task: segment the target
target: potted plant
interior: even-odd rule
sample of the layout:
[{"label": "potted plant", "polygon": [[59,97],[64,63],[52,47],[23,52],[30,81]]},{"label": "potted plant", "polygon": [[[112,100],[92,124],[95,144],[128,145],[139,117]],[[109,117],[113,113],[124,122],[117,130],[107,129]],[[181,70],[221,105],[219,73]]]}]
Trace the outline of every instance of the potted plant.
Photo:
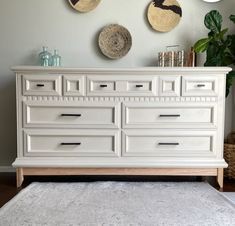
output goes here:
[{"label": "potted plant", "polygon": [[[206,52],[206,61],[204,66],[235,66],[235,34],[228,34],[228,28],[222,30],[222,25],[223,19],[220,13],[215,10],[211,10],[205,17],[204,24],[210,31],[207,38],[201,39],[195,43],[194,48],[195,52],[198,53]],[[231,71],[227,76],[226,93],[226,98],[228,95],[233,82],[233,78],[235,77],[235,71]],[[235,24],[235,15],[232,15],[228,18]]]}]

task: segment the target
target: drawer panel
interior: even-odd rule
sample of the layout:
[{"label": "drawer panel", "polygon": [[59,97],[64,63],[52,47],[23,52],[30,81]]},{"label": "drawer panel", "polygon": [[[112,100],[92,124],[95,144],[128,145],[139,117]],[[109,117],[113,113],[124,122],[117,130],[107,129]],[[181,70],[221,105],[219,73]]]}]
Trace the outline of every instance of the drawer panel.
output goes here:
[{"label": "drawer panel", "polygon": [[204,75],[206,76],[183,76],[182,83],[182,96],[217,96],[218,94],[218,78],[215,76],[208,76]]},{"label": "drawer panel", "polygon": [[159,95],[162,96],[180,96],[181,94],[181,76],[168,76],[164,75],[166,76],[160,76],[160,86]]},{"label": "drawer panel", "polygon": [[120,104],[113,102],[97,102],[88,103],[80,102],[65,104],[64,102],[60,103],[56,103],[50,102],[41,103],[30,101],[28,101],[23,104],[24,127],[62,127],[85,128],[120,128]]},{"label": "drawer panel", "polygon": [[118,157],[120,152],[120,144],[119,132],[116,130],[60,130],[62,131],[54,130],[24,130],[24,156],[33,156],[37,157],[50,156],[56,157],[61,156],[82,156],[86,157],[93,156],[109,156]]},{"label": "drawer panel", "polygon": [[60,96],[62,92],[62,87],[61,76],[59,75],[23,75],[22,81],[23,83],[23,95],[41,95]]},{"label": "drawer panel", "polygon": [[84,76],[72,75],[64,75],[63,78],[63,82],[64,88],[63,92],[64,96],[85,96],[85,78]]},{"label": "drawer panel", "polygon": [[147,156],[178,157],[215,157],[216,154],[214,149],[215,145],[216,137],[215,138],[216,133],[213,131],[167,131],[159,130],[155,131],[145,130],[141,130],[137,131],[124,131],[123,136],[123,156]]},{"label": "drawer panel", "polygon": [[90,96],[144,96],[157,96],[158,94],[158,78],[154,76],[117,76],[107,75],[105,76],[88,76],[87,79],[87,95]]},{"label": "drawer panel", "polygon": [[189,103],[185,104],[179,103],[176,104],[170,103],[124,103],[123,108],[123,127],[126,128],[216,128],[217,118],[217,108],[216,104],[210,103],[199,103],[201,104]]}]

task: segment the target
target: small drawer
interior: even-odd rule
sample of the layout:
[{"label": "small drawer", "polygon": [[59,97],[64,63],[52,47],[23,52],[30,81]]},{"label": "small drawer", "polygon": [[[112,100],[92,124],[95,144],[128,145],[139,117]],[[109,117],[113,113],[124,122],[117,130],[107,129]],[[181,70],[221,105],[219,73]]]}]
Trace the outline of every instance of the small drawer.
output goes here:
[{"label": "small drawer", "polygon": [[124,75],[116,76],[109,75],[105,76],[88,76],[87,81],[87,95],[90,96],[157,96],[158,92],[158,88],[157,87],[158,81],[157,77],[153,76],[140,76],[122,76]]},{"label": "small drawer", "polygon": [[129,131],[127,130],[123,132],[123,156],[139,156],[146,157],[150,156],[169,157],[216,157],[216,150],[214,150],[216,139],[215,134],[217,133],[213,131],[171,131],[157,130],[153,131],[151,130]]},{"label": "small drawer", "polygon": [[62,91],[61,80],[61,76],[59,75],[23,75],[22,79],[23,83],[23,95],[40,95],[61,96]]},{"label": "small drawer", "polygon": [[72,75],[64,75],[63,78],[63,88],[64,86],[63,92],[64,96],[85,96],[85,78],[84,76]]},{"label": "small drawer", "polygon": [[24,130],[24,156],[44,157],[48,156],[59,157],[70,157],[78,156],[85,157],[104,157],[102,156],[118,157],[120,153],[120,139],[118,130],[58,130],[30,130]]},{"label": "small drawer", "polygon": [[179,103],[175,104],[171,103],[136,103],[127,102],[123,104],[123,128],[206,128],[216,128],[217,116],[217,108],[215,103],[202,103],[198,104],[194,103]]},{"label": "small drawer", "polygon": [[181,94],[181,76],[170,76],[164,75],[166,76],[160,76],[160,84],[159,95],[162,96],[180,96]]},{"label": "small drawer", "polygon": [[210,76],[204,75],[206,76],[183,76],[182,83],[182,96],[217,96],[218,94],[218,78],[215,76]]},{"label": "small drawer", "polygon": [[43,104],[39,102],[28,101],[23,103],[23,117],[24,127],[59,127],[82,128],[120,128],[120,104],[113,102],[99,102],[87,103],[83,102],[69,103],[61,103],[47,102]]}]

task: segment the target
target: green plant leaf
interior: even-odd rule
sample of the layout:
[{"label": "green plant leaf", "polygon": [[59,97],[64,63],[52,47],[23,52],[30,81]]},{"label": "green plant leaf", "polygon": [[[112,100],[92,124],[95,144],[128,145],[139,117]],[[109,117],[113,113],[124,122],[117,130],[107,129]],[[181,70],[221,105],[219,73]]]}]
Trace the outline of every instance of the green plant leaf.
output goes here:
[{"label": "green plant leaf", "polygon": [[204,22],[205,26],[210,30],[215,33],[219,33],[221,31],[222,23],[223,20],[221,15],[217,10],[213,10],[211,11],[207,14],[206,14]]},{"label": "green plant leaf", "polygon": [[235,23],[235,15],[232,15],[228,18],[231,18],[229,19]]},{"label": "green plant leaf", "polygon": [[211,42],[212,37],[208,38],[205,38],[200,40],[195,43],[194,48],[195,52],[198,53],[205,52],[207,50],[210,40]]},{"label": "green plant leaf", "polygon": [[222,40],[223,38],[224,40],[224,35],[228,32],[228,28],[224,29],[220,32],[219,33],[216,37],[217,38]]}]

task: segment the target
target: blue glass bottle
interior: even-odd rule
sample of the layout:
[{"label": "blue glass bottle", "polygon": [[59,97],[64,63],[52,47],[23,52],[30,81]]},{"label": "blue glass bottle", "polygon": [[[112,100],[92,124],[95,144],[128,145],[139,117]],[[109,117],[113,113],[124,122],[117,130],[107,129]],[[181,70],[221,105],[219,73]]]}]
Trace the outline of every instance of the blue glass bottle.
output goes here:
[{"label": "blue glass bottle", "polygon": [[54,50],[54,55],[52,57],[52,66],[61,66],[61,57],[58,53],[58,50]]},{"label": "blue glass bottle", "polygon": [[50,52],[48,52],[48,48],[47,47],[43,47],[43,51],[39,54],[40,61],[40,65],[43,66],[51,66],[52,62],[51,63],[52,59],[52,56]]}]

